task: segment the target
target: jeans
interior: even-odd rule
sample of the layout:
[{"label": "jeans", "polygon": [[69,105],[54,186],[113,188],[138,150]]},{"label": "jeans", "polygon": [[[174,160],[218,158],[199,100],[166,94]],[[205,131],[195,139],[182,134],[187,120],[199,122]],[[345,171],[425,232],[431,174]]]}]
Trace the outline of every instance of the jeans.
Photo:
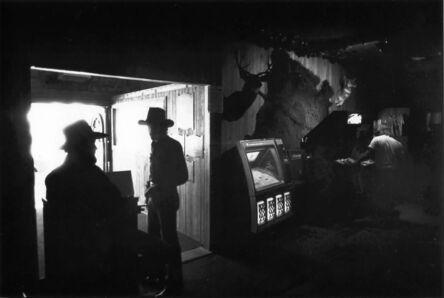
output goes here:
[{"label": "jeans", "polygon": [[179,199],[176,189],[172,192],[154,195],[149,199],[148,206],[148,234],[160,238],[170,246],[171,255],[168,261],[168,279],[170,283],[181,284],[182,282],[182,270],[181,249],[176,228],[177,222],[176,216],[179,205]]}]

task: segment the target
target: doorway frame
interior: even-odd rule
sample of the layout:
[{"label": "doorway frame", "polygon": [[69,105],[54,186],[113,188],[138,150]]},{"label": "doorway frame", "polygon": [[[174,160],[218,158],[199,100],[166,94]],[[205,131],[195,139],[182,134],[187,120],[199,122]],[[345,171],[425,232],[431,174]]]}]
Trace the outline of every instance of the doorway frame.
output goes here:
[{"label": "doorway frame", "polygon": [[[117,79],[122,79],[137,80],[170,84],[177,84],[199,86],[204,88],[204,126],[205,133],[203,142],[204,144],[203,152],[205,156],[204,163],[205,170],[204,179],[204,195],[202,199],[201,218],[200,228],[202,237],[200,242],[205,249],[210,249],[211,243],[211,196],[210,192],[211,188],[211,161],[212,157],[211,146],[212,141],[210,121],[212,95],[210,94],[212,85],[192,82],[179,82],[162,80],[148,79],[138,76],[133,77],[129,75],[122,76],[116,75],[110,75],[87,71],[75,71],[64,69],[49,68],[29,65],[28,70],[30,79],[32,70],[53,71],[57,72],[100,76]],[[116,102],[111,102],[111,104],[105,104],[101,105],[105,110],[105,132],[111,136],[106,140],[105,153],[105,172],[112,171],[113,167],[113,159],[112,146],[113,138],[112,115],[112,105]],[[41,101],[35,101],[30,95],[29,102],[32,103]],[[64,103],[73,103],[74,101],[62,101]],[[156,87],[159,88],[169,88],[166,86]],[[28,86],[31,94],[32,86]],[[36,198],[33,191],[34,203]]]}]

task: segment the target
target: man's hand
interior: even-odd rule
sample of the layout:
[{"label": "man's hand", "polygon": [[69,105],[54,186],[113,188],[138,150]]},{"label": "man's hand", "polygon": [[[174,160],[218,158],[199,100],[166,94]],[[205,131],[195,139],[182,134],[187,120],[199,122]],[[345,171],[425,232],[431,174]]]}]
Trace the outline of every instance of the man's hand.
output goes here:
[{"label": "man's hand", "polygon": [[348,158],[348,162],[352,165],[354,165],[358,163],[358,160],[352,158]]},{"label": "man's hand", "polygon": [[145,195],[144,193],[147,204],[149,200],[149,199],[152,195],[153,191],[156,186],[156,185],[149,181],[148,181],[145,186],[146,188]]},{"label": "man's hand", "polygon": [[143,212],[146,207],[146,205],[138,205],[137,208],[137,214],[139,214]]}]

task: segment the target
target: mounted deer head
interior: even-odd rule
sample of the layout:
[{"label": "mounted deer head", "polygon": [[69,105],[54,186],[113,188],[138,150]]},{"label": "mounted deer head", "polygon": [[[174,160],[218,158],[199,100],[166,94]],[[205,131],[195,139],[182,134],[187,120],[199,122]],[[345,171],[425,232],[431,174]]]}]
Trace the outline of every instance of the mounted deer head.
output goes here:
[{"label": "mounted deer head", "polygon": [[235,60],[239,73],[240,77],[244,82],[244,84],[241,91],[237,91],[233,93],[224,99],[224,106],[223,119],[229,121],[234,121],[240,119],[242,116],[248,109],[255,100],[258,94],[264,97],[266,96],[259,90],[262,86],[262,82],[267,82],[270,76],[272,68],[272,64],[268,63],[267,70],[264,71],[257,74],[253,74],[245,70],[245,66],[241,66],[237,55],[235,55]]},{"label": "mounted deer head", "polygon": [[236,64],[238,68],[241,79],[245,82],[244,85],[243,89],[248,88],[252,90],[259,90],[262,85],[262,82],[267,82],[269,78],[272,68],[272,64],[268,62],[268,66],[266,70],[257,74],[253,74],[245,70],[245,67],[249,66],[248,65],[244,66],[241,66],[238,58],[236,54],[235,58]]}]

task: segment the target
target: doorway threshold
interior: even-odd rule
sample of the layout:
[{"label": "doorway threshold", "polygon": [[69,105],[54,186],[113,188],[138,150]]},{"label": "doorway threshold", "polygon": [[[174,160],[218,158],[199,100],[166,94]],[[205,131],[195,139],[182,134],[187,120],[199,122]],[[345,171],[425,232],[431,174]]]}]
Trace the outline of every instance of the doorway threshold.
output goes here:
[{"label": "doorway threshold", "polygon": [[197,247],[197,248],[183,252],[182,253],[182,262],[183,264],[186,263],[199,259],[212,254],[212,252],[208,250],[201,246]]}]

